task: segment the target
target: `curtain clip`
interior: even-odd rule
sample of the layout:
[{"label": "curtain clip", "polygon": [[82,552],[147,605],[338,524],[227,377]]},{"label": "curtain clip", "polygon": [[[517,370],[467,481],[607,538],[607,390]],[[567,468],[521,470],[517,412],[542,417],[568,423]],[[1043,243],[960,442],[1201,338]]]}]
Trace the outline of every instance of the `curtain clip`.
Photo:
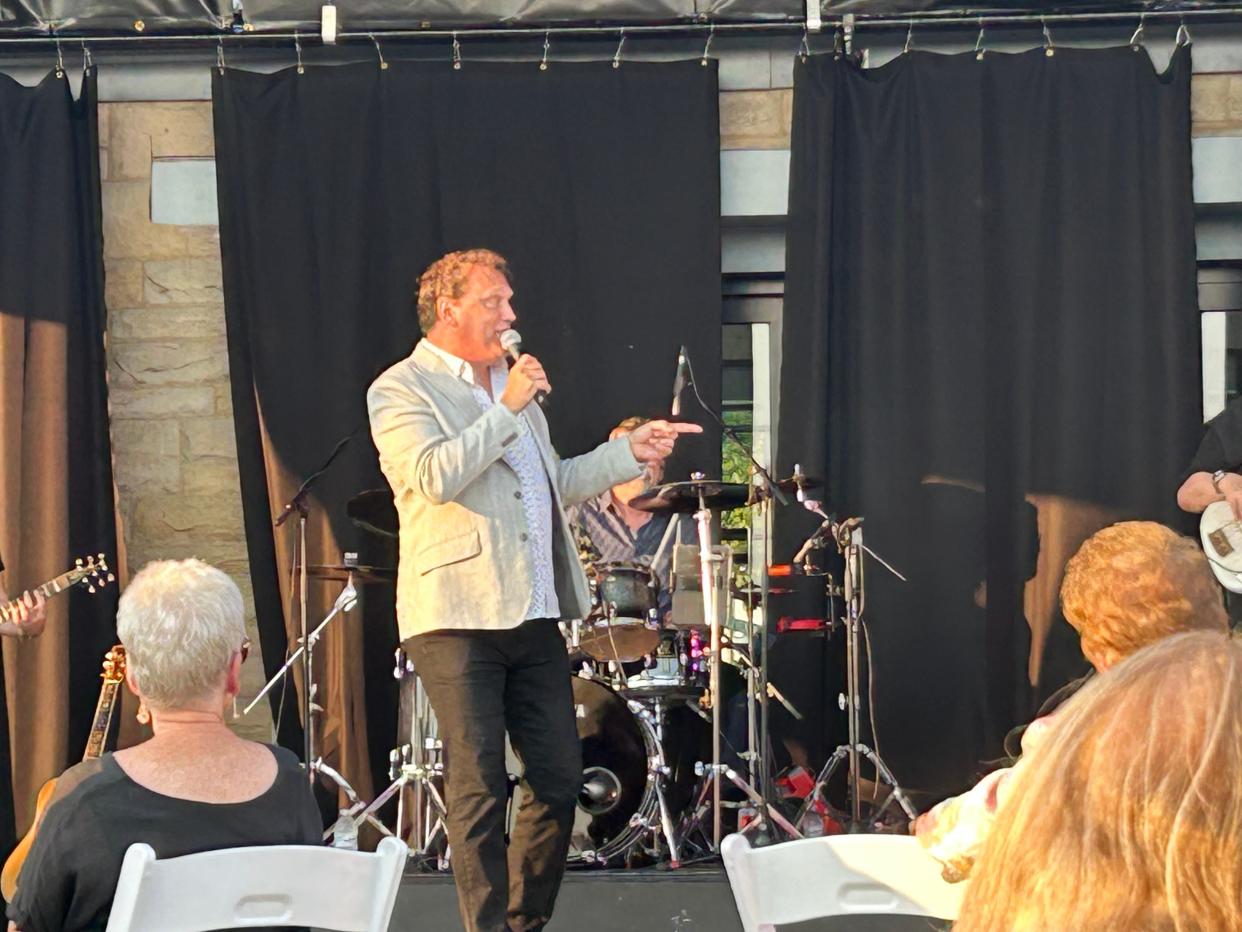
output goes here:
[{"label": "curtain clip", "polygon": [[1131,37],[1129,43],[1132,49],[1137,52],[1141,50],[1144,33],[1144,24],[1145,14],[1140,13],[1138,26]]},{"label": "curtain clip", "polygon": [[84,43],[82,44],[83,64],[83,70],[84,74],[90,71],[93,66],[93,58],[88,46]]},{"label": "curtain clip", "polygon": [[835,60],[840,60],[844,50],[845,43],[843,26],[840,26],[834,31],[833,56]]},{"label": "curtain clip", "polygon": [[374,45],[379,62],[380,70],[388,70],[388,64],[383,57],[380,45],[373,33],[368,33],[368,36]]},{"label": "curtain clip", "polygon": [[294,38],[294,42],[296,58],[296,70],[299,75],[304,74],[304,67],[302,55],[302,49],[298,32],[295,29]]},{"label": "curtain clip", "polygon": [[452,69],[461,71],[462,65],[461,47],[456,30],[452,35]]},{"label": "curtain clip", "polygon": [[985,51],[983,44],[985,36],[985,26],[983,18],[979,19],[979,31],[975,47],[975,56],[978,61],[984,61]]},{"label": "curtain clip", "polygon": [[1175,44],[1179,46],[1190,46],[1192,39],[1183,19],[1180,23],[1175,38]]},{"label": "curtain clip", "polygon": [[809,30],[805,28],[802,35],[798,52],[798,56],[803,63],[807,61],[810,53],[809,44]]},{"label": "curtain clip", "polygon": [[218,39],[217,46],[217,67],[220,74],[223,75],[225,70],[225,61],[223,44],[222,39]]},{"label": "curtain clip", "polygon": [[903,54],[907,54],[912,50],[913,30],[913,20],[908,21],[908,30],[903,50]]},{"label": "curtain clip", "polygon": [[709,25],[709,31],[701,57],[700,64],[705,67],[708,65],[708,59],[709,53],[714,36],[714,23]]},{"label": "curtain clip", "polygon": [[621,55],[626,37],[624,27],[620,31],[618,44],[612,59],[612,67],[617,70],[621,64]]},{"label": "curtain clip", "polygon": [[1044,42],[1044,49],[1046,57],[1053,57],[1055,54],[1055,50],[1049,27],[1045,18],[1041,16],[1041,21],[1043,30]]},{"label": "curtain clip", "polygon": [[65,72],[63,56],[63,48],[59,38],[55,41],[56,53],[56,77],[60,78],[64,77]]},{"label": "curtain clip", "polygon": [[545,31],[545,35],[543,45],[543,52],[539,66],[539,70],[546,71],[548,67],[548,59],[550,48],[550,31]]}]

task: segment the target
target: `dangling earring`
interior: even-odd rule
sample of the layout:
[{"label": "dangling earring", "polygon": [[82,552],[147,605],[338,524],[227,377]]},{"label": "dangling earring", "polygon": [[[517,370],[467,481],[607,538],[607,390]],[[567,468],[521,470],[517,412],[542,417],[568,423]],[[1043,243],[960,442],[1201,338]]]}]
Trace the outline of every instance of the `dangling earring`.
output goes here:
[{"label": "dangling earring", "polygon": [[151,717],[144,699],[140,699],[140,703],[136,715],[136,719],[139,724],[146,725],[150,723]]}]

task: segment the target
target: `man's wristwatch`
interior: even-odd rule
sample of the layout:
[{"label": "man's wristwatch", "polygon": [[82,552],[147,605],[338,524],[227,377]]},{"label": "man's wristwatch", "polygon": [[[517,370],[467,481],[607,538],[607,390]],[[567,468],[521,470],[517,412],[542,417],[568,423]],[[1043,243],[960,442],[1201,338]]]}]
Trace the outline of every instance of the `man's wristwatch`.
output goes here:
[{"label": "man's wristwatch", "polygon": [[1215,491],[1219,494],[1224,495],[1225,493],[1221,486],[1221,482],[1227,474],[1225,470],[1216,470],[1212,475],[1211,480]]}]

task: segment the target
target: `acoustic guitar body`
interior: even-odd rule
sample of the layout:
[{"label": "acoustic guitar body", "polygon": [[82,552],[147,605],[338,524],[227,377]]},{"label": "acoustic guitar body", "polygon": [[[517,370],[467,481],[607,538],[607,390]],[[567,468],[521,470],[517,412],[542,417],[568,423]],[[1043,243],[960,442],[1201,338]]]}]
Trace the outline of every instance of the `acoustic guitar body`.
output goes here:
[{"label": "acoustic guitar body", "polygon": [[6,902],[11,902],[16,892],[18,878],[25,861],[28,856],[41,823],[46,807],[54,792],[57,782],[55,777],[45,782],[38,792],[34,818],[30,828],[7,859],[0,875],[0,891]]},{"label": "acoustic guitar body", "polygon": [[[98,760],[103,753],[116,703],[117,692],[125,677],[126,663],[125,647],[117,644],[105,654],[101,674],[102,684],[94,719],[83,758],[84,761]],[[12,901],[17,889],[20,873],[32,847],[46,809],[54,794],[59,778],[51,778],[44,783],[37,795],[34,819],[30,828],[7,859],[0,874],[0,893],[8,903]],[[67,786],[70,791],[75,788],[71,781]]]}]

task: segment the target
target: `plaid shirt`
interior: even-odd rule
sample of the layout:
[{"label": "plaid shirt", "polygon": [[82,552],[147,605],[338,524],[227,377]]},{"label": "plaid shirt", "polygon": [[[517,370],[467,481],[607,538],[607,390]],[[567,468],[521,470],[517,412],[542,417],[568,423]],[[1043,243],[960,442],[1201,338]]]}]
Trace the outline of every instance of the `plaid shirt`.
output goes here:
[{"label": "plaid shirt", "polygon": [[597,497],[572,508],[567,513],[580,535],[586,535],[597,557],[596,564],[625,563],[638,564],[651,567],[656,574],[660,585],[659,607],[662,614],[671,606],[671,567],[673,547],[678,543],[691,543],[696,539],[694,523],[683,515],[678,522],[679,526],[657,560],[655,556],[671,520],[667,515],[654,515],[635,531],[622,519],[610,490]]}]

